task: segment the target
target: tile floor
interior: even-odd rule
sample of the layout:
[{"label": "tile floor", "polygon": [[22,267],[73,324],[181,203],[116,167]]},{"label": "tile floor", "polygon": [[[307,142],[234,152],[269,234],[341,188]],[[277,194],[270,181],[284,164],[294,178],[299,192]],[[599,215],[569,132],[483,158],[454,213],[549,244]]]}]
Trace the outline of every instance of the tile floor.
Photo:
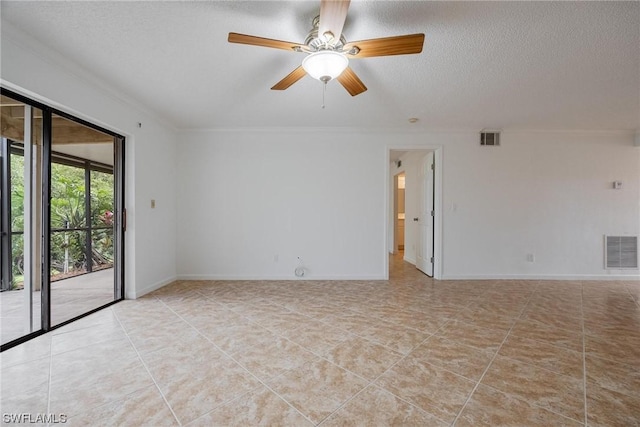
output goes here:
[{"label": "tile floor", "polygon": [[3,414],[66,414],[68,425],[228,426],[232,425],[335,426],[353,425],[460,426],[640,426],[640,282],[433,281],[397,258],[393,258],[390,281],[177,282],[138,300],[123,302],[3,353],[1,410]]}]

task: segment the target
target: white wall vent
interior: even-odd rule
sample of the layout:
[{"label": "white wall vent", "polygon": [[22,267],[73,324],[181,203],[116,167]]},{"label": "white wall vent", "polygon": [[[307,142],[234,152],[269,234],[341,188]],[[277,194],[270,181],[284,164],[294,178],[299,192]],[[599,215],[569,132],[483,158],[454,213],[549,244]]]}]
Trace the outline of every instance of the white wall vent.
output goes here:
[{"label": "white wall vent", "polygon": [[605,269],[638,269],[638,236],[605,236]]},{"label": "white wall vent", "polygon": [[480,134],[480,146],[500,146],[500,132],[494,131],[482,131]]}]

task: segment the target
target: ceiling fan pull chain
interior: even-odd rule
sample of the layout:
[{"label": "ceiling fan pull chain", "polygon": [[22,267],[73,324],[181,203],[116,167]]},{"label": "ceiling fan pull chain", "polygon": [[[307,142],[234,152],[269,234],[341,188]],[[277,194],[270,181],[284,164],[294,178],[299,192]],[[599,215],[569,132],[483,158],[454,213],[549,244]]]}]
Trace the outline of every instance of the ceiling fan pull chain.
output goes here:
[{"label": "ceiling fan pull chain", "polygon": [[323,85],[322,103],[322,109],[326,108],[325,107],[325,97],[327,82],[325,81]]}]

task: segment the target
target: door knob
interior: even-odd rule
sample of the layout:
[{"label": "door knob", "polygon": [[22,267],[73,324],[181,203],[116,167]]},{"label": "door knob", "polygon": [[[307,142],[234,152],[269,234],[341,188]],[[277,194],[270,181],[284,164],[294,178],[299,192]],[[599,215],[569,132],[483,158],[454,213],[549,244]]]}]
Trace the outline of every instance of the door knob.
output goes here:
[{"label": "door knob", "polygon": [[419,220],[419,218],[418,217],[414,217],[413,220],[413,221],[418,222]]}]

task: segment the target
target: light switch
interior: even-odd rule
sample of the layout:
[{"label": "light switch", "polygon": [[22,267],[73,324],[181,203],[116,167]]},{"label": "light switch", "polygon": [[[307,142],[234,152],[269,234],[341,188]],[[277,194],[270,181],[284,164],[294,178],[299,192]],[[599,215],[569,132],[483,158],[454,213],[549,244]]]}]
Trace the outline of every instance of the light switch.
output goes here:
[{"label": "light switch", "polygon": [[156,207],[156,203],[155,199],[151,199],[151,207],[152,209]]},{"label": "light switch", "polygon": [[616,189],[622,189],[623,184],[622,183],[621,181],[615,181],[613,184],[613,188]]}]

